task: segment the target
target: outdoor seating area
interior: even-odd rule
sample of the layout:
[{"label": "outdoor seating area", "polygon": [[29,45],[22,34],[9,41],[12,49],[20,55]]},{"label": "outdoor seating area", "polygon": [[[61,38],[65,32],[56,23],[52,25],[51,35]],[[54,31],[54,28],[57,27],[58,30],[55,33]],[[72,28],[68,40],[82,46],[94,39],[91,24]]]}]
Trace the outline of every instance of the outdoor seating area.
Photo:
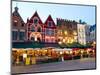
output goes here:
[{"label": "outdoor seating area", "polygon": [[71,49],[63,48],[65,49],[57,48],[28,48],[24,49],[22,48],[18,49],[14,48],[12,50],[12,65],[26,65],[41,64],[45,63],[58,62],[70,60],[83,59],[81,58],[95,57],[95,49],[91,48],[83,49],[75,48]]}]

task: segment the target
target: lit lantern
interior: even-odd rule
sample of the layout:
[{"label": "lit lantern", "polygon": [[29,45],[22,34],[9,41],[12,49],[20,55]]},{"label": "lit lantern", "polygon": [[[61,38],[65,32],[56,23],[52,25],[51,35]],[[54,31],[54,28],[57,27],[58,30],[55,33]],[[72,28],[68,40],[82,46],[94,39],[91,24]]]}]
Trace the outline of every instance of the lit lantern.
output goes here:
[{"label": "lit lantern", "polygon": [[93,49],[93,54],[95,52]]},{"label": "lit lantern", "polygon": [[60,36],[60,37],[57,38],[62,39],[64,38]]},{"label": "lit lantern", "polygon": [[73,35],[77,35],[77,32],[75,31],[74,30]]},{"label": "lit lantern", "polygon": [[27,54],[23,54],[23,58],[27,58]]},{"label": "lit lantern", "polygon": [[61,56],[63,53],[64,52],[60,52]]},{"label": "lit lantern", "polygon": [[87,49],[88,53],[91,49]]},{"label": "lit lantern", "polygon": [[64,38],[63,40],[64,44],[66,40]]},{"label": "lit lantern", "polygon": [[83,50],[81,50],[82,55],[83,54]]},{"label": "lit lantern", "polygon": [[71,43],[73,43],[74,40],[70,38],[69,38],[68,42]]},{"label": "lit lantern", "polygon": [[65,31],[64,34],[67,35],[67,31]]},{"label": "lit lantern", "polygon": [[70,40],[68,38],[67,43],[70,43]]},{"label": "lit lantern", "polygon": [[47,49],[44,49],[45,52],[47,52]]},{"label": "lit lantern", "polygon": [[67,54],[70,52],[66,51],[66,55]]},{"label": "lit lantern", "polygon": [[72,54],[72,51],[68,52],[71,54]]},{"label": "lit lantern", "polygon": [[37,41],[37,37],[35,37],[35,41]]},{"label": "lit lantern", "polygon": [[40,51],[38,50],[37,50],[38,52]]},{"label": "lit lantern", "polygon": [[75,41],[77,38],[77,36],[74,36]]},{"label": "lit lantern", "polygon": [[94,44],[96,44],[95,40],[93,43]]},{"label": "lit lantern", "polygon": [[61,40],[60,42],[57,43],[62,44]]}]

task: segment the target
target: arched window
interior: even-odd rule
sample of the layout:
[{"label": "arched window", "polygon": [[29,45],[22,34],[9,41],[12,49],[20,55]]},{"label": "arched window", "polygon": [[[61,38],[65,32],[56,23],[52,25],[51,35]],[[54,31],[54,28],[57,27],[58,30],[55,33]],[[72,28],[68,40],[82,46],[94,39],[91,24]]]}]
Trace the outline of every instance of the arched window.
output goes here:
[{"label": "arched window", "polygon": [[38,18],[36,16],[33,20],[34,25],[35,24],[38,24]]}]

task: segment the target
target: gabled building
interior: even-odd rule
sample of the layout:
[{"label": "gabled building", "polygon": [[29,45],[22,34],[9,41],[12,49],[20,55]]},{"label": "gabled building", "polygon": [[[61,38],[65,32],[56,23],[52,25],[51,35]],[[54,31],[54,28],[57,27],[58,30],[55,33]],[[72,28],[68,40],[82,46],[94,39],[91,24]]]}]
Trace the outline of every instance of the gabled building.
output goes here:
[{"label": "gabled building", "polygon": [[37,10],[30,19],[28,17],[27,21],[26,26],[27,24],[27,40],[30,41],[35,41],[42,42],[44,40],[42,39],[43,35],[42,37],[43,31],[43,25],[42,21],[39,16],[37,12]]},{"label": "gabled building", "polygon": [[69,43],[77,42],[77,35],[78,37],[77,32],[77,23],[78,22],[69,20],[57,18],[57,41],[59,44],[64,43],[68,44]]},{"label": "gabled building", "polygon": [[43,31],[44,35],[43,33],[43,38],[45,43],[56,43],[56,26],[51,16],[52,15],[49,15],[44,24]]},{"label": "gabled building", "polygon": [[11,23],[12,31],[12,42],[22,42],[26,41],[26,27],[25,23],[20,15],[18,11],[18,7],[15,7],[15,9],[13,13],[12,14],[12,25]]}]

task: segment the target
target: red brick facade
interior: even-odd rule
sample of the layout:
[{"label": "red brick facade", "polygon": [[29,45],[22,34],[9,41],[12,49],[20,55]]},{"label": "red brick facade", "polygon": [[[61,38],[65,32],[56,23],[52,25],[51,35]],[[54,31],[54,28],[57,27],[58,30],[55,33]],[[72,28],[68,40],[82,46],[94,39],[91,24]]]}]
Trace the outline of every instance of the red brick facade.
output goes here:
[{"label": "red brick facade", "polygon": [[12,41],[15,42],[22,42],[26,41],[26,27],[25,23],[20,15],[18,11],[18,8],[16,6],[15,9],[13,13],[12,14],[12,26],[11,24],[12,30]]},{"label": "red brick facade", "polygon": [[27,30],[27,40],[31,41],[35,40],[34,41],[44,42],[49,43],[55,43],[56,42],[55,35],[56,30],[56,26],[51,16],[52,15],[49,15],[45,22],[46,23],[43,23],[39,16],[37,12],[35,12],[33,16],[29,19],[27,19],[27,24],[26,22]]},{"label": "red brick facade", "polygon": [[42,37],[43,28],[43,24],[37,12],[38,11],[36,11],[33,16],[29,19],[27,19],[27,24],[26,22],[27,30],[27,40],[31,41],[35,41],[33,40],[38,41],[42,41],[43,40]]},{"label": "red brick facade", "polygon": [[[23,40],[28,41],[35,41],[47,43],[57,43],[61,41],[62,42],[69,42],[67,43],[77,42],[77,22],[69,20],[62,19],[58,19],[58,17],[56,21],[57,21],[57,26],[55,23],[51,16],[52,15],[49,15],[44,23],[42,21],[37,12],[37,11],[34,13],[30,19],[28,17],[26,24],[25,24],[23,20],[19,14],[18,12],[18,8],[16,6],[14,13],[12,15],[12,21],[13,21],[12,23],[13,27],[12,25],[12,30],[15,30],[15,34],[14,35],[16,34],[17,36],[15,37],[17,37],[19,38],[17,38],[15,38],[16,40],[14,41],[19,40],[17,39],[20,38],[21,38],[22,42]],[[19,35],[17,35],[16,31],[18,31],[18,34]],[[25,35],[22,33],[23,31],[25,34]],[[19,33],[20,33],[21,30],[21,36]],[[22,38],[20,36],[24,37]],[[16,23],[18,24],[15,24]],[[15,26],[16,25],[18,26]]]},{"label": "red brick facade", "polygon": [[55,43],[56,41],[56,26],[51,16],[52,15],[49,15],[44,24],[44,29],[45,35],[44,40],[45,38],[45,42],[50,43]]}]

